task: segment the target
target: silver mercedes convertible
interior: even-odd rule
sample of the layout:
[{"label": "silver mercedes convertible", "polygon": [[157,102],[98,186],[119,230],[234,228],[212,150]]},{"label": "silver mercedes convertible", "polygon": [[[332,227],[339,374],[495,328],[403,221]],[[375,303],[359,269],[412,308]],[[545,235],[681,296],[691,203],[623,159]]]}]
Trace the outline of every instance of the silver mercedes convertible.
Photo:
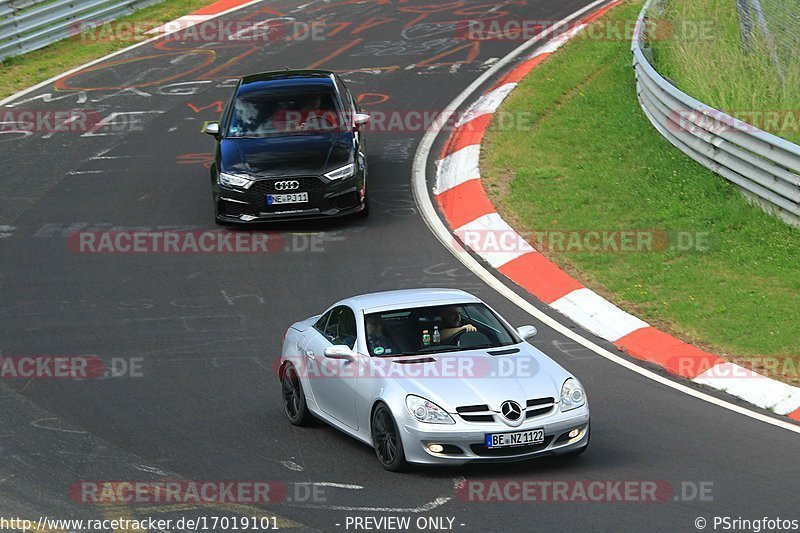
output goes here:
[{"label": "silver mercedes convertible", "polygon": [[291,325],[284,338],[279,370],[284,411],[292,425],[306,425],[315,417],[372,446],[385,469],[398,472],[408,463],[457,465],[469,462],[514,461],[545,455],[577,455],[584,452],[589,444],[590,416],[585,390],[577,379],[525,339],[537,334],[534,326],[513,327],[481,300],[463,291],[447,289],[413,289],[365,294],[340,301],[322,313]]}]

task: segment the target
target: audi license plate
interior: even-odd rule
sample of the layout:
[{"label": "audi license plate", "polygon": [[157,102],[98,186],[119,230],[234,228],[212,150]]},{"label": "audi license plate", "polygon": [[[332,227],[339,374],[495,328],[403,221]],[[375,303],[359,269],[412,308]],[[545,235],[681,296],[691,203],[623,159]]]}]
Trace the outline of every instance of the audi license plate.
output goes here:
[{"label": "audi license plate", "polygon": [[494,448],[516,446],[531,445],[540,444],[544,442],[545,433],[543,428],[529,430],[510,433],[503,433],[485,434],[485,443],[488,448]]},{"label": "audi license plate", "polygon": [[309,201],[307,192],[300,192],[302,193],[279,194],[271,195],[267,195],[267,204],[270,205],[282,204],[299,203],[305,203]]}]

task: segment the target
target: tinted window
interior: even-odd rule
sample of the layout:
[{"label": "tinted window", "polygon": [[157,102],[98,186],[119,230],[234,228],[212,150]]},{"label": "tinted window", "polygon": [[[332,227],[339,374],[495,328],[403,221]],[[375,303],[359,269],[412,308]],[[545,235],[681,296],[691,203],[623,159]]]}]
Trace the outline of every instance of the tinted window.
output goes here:
[{"label": "tinted window", "polygon": [[322,315],[314,325],[315,329],[324,334],[325,330],[325,326],[330,316],[331,312],[330,310]]},{"label": "tinted window", "polygon": [[[464,350],[492,348],[511,345],[518,342],[516,338],[491,310],[483,304],[477,303],[462,304],[400,309],[365,315],[366,340],[370,355],[381,356],[404,354],[455,352]],[[434,335],[437,331],[439,336],[437,343]]]},{"label": "tinted window", "polygon": [[324,335],[333,345],[346,345],[353,349],[355,345],[356,337],[356,325],[355,316],[352,310],[346,306],[340,306],[333,309],[330,314],[330,317],[325,327]]},{"label": "tinted window", "polygon": [[301,93],[269,92],[247,93],[239,96],[234,100],[227,136],[231,138],[261,137],[276,135],[283,135],[341,130],[343,122],[341,112],[336,103],[336,95],[329,90]]}]

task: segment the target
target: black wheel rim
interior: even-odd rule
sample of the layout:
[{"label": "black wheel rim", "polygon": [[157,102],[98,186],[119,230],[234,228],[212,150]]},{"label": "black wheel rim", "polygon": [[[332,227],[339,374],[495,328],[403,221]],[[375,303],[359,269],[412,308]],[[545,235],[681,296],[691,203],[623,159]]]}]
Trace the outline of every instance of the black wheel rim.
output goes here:
[{"label": "black wheel rim", "polygon": [[285,410],[290,419],[295,420],[300,412],[300,386],[295,372],[293,368],[287,368],[284,375],[282,390]]},{"label": "black wheel rim", "polygon": [[385,409],[381,409],[376,413],[374,427],[374,433],[375,449],[380,460],[385,464],[393,464],[397,455],[397,436],[395,431],[394,424],[389,414]]}]

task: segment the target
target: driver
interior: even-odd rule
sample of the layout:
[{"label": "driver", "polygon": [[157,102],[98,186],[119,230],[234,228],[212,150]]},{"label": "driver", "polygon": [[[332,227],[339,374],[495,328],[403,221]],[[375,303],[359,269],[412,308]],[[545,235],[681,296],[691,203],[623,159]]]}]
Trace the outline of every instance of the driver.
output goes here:
[{"label": "driver", "polygon": [[304,108],[301,112],[302,115],[300,127],[306,130],[323,129],[327,129],[335,126],[337,122],[335,114],[330,108],[323,108],[323,102],[321,94],[312,95],[306,100]]},{"label": "driver", "polygon": [[389,355],[397,352],[391,341],[386,336],[383,326],[382,320],[377,316],[367,316],[365,322],[367,343],[369,351],[376,355]]},{"label": "driver", "polygon": [[453,337],[464,332],[473,332],[478,330],[473,324],[463,323],[462,308],[458,307],[448,307],[441,310],[442,324],[440,329],[442,344],[449,344]]},{"label": "driver", "polygon": [[300,104],[298,109],[281,109],[275,113],[273,119],[276,124],[282,125],[282,129],[286,131],[294,131],[299,130],[312,131],[318,129],[325,129],[333,127],[337,124],[335,112],[328,108],[323,108],[323,99],[321,94],[313,94],[300,98]]}]

